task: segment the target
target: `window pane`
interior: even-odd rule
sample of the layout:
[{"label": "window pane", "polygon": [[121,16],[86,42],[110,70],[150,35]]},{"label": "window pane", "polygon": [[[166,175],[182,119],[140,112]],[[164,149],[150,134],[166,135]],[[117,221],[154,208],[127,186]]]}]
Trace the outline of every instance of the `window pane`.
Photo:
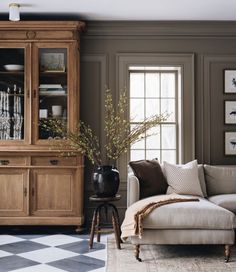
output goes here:
[{"label": "window pane", "polygon": [[158,159],[159,163],[160,161],[160,150],[146,150],[146,158],[147,160]]},{"label": "window pane", "polygon": [[130,97],[144,97],[144,73],[131,73],[130,76]]},{"label": "window pane", "polygon": [[167,162],[175,164],[176,162],[176,150],[162,150],[162,161],[161,163],[165,161],[167,161]]},{"label": "window pane", "polygon": [[[145,140],[144,136],[146,135],[143,135],[143,138],[139,141],[136,143],[132,144],[130,148],[133,149],[145,149]],[[136,126],[136,124],[132,124],[130,127],[131,130],[135,128]]]},{"label": "window pane", "polygon": [[131,150],[130,155],[130,160],[133,161],[145,159],[145,150]]},{"label": "window pane", "polygon": [[136,122],[145,120],[144,119],[144,100],[142,99],[131,99],[130,102],[130,115],[131,121]]},{"label": "window pane", "polygon": [[162,148],[165,149],[175,149],[176,147],[176,126],[174,125],[162,125],[162,129],[161,127],[162,133]]},{"label": "window pane", "polygon": [[160,113],[159,100],[160,99],[146,99],[146,118],[148,118],[152,116]]},{"label": "window pane", "polygon": [[144,149],[145,147],[145,140],[143,139],[131,145],[131,149]]},{"label": "window pane", "polygon": [[148,137],[147,136],[146,143],[146,148],[149,149],[160,149],[160,127],[155,127],[151,129],[147,132],[147,135],[152,135]]},{"label": "window pane", "polygon": [[170,97],[175,98],[175,74],[173,73],[162,73],[161,76],[161,96],[164,97]]},{"label": "window pane", "polygon": [[160,97],[159,81],[160,75],[159,73],[147,73],[146,76],[146,97]]},{"label": "window pane", "polygon": [[165,121],[170,122],[175,122],[175,99],[161,99],[161,113],[165,113],[169,114],[169,116],[167,120]]}]

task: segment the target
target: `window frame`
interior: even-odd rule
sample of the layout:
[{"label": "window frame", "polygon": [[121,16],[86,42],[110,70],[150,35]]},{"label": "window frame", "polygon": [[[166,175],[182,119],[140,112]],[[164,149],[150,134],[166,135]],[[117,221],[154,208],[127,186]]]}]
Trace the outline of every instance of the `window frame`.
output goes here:
[{"label": "window frame", "polygon": [[[175,78],[175,96],[171,99],[175,99],[175,120],[171,121],[161,122],[160,127],[160,148],[147,148],[146,134],[145,132],[144,148],[136,149],[136,150],[140,150],[144,151],[145,157],[143,158],[147,158],[147,151],[151,150],[160,152],[160,156],[156,156],[161,163],[162,161],[162,151],[169,150],[175,150],[175,163],[179,163],[181,160],[179,149],[181,149],[181,144],[179,141],[179,125],[181,121],[179,118],[179,114],[181,118],[181,115],[178,108],[181,101],[179,101],[180,86],[179,81],[180,67],[170,67],[170,69],[164,69],[167,67],[156,67],[153,69],[149,66],[144,67],[140,67],[140,69],[136,69],[132,67],[129,67],[129,84],[128,95],[129,107],[128,111],[129,115],[128,116],[130,121],[130,105],[131,99],[140,99],[144,100],[144,116],[146,111],[146,103],[145,103],[147,99],[158,99],[159,101],[160,111],[161,109],[161,104],[162,99],[167,99],[170,97],[165,97],[161,95],[161,74],[174,74]],[[160,93],[158,97],[146,97],[146,88],[145,86],[146,74],[153,74],[155,73],[160,75],[159,79],[160,79],[159,83]],[[162,148],[162,124],[167,125],[175,125],[175,137],[176,135],[175,144],[175,149],[166,149]],[[131,73],[134,74],[144,74],[144,97],[138,97],[132,96],[131,98],[130,91],[130,87],[131,83],[130,81],[131,77]],[[140,122],[135,120],[133,123],[131,119],[131,125],[139,124]],[[130,160],[131,154],[131,150],[135,150],[130,147],[130,151],[128,155]],[[143,117],[146,118],[146,116]]]},{"label": "window frame", "polygon": [[[194,61],[195,55],[191,53],[116,53],[116,101],[117,101],[122,90],[129,85],[129,66],[162,66],[181,67],[181,71],[182,75],[181,80],[181,95],[182,99],[181,110],[182,114],[181,121],[181,131],[184,133],[181,135],[182,147],[180,151],[182,155],[180,163],[185,163],[194,159],[195,157],[195,97],[194,89],[195,91],[194,68]],[[121,181],[127,181],[127,174],[129,159],[127,155],[124,155],[118,160],[117,165],[120,170],[120,175]]]}]

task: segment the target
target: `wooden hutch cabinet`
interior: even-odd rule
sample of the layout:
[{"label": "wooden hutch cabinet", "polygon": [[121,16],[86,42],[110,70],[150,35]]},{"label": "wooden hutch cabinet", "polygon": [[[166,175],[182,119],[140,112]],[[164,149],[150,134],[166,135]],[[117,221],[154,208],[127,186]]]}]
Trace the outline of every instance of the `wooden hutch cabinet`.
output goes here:
[{"label": "wooden hutch cabinet", "polygon": [[79,34],[85,27],[84,22],[66,21],[39,21],[29,21],[23,22],[0,22],[0,225],[82,225],[84,220],[83,213],[83,158],[80,154],[73,156],[60,156],[59,152],[53,148],[50,139],[63,140],[56,136],[55,132],[46,130],[42,125],[45,120],[58,119],[66,123],[70,131],[75,129],[79,116],[79,66],[80,60],[79,51],[80,45]]}]

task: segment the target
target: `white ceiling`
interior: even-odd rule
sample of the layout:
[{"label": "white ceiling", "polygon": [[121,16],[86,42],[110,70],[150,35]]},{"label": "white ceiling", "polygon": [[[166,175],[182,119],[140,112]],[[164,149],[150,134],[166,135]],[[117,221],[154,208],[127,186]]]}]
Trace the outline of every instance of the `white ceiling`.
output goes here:
[{"label": "white ceiling", "polygon": [[236,20],[236,0],[0,0],[0,13],[8,13],[8,5],[13,2],[21,4],[21,13],[34,14],[43,14],[47,13],[56,15],[61,13],[65,14],[71,14],[81,19],[90,20]]}]

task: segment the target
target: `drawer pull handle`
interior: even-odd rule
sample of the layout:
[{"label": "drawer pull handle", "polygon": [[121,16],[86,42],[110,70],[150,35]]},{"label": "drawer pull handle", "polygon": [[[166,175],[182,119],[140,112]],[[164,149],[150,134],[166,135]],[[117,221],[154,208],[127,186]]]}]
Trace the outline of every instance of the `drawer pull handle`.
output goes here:
[{"label": "drawer pull handle", "polygon": [[58,165],[59,161],[57,160],[50,160],[50,163],[53,165]]},{"label": "drawer pull handle", "polygon": [[0,160],[0,164],[3,165],[7,165],[11,162],[8,160]]},{"label": "drawer pull handle", "polygon": [[27,195],[27,188],[24,188],[24,197],[28,196]]}]

